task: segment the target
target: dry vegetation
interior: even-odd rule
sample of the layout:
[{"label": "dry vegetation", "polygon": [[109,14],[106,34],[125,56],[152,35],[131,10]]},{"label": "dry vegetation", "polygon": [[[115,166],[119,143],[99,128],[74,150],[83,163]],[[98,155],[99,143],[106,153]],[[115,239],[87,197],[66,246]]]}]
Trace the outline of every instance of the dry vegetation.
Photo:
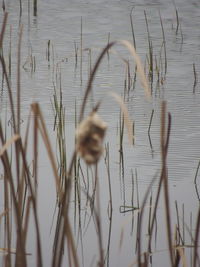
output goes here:
[{"label": "dry vegetation", "polygon": [[[6,130],[0,121],[0,137],[1,143],[0,156],[2,169],[1,174],[3,178],[4,208],[1,212],[1,221],[4,225],[4,246],[1,250],[3,254],[3,266],[9,266],[24,267],[29,266],[28,254],[26,250],[27,235],[31,220],[33,220],[35,231],[37,267],[43,266],[42,245],[44,241],[41,236],[38,214],[37,188],[38,174],[38,140],[40,135],[46,148],[46,155],[49,159],[55,180],[55,188],[57,195],[57,216],[52,249],[49,253],[53,267],[61,266],[63,261],[63,255],[67,255],[68,266],[81,266],[80,260],[76,249],[75,240],[69,216],[69,204],[72,194],[72,189],[75,188],[75,203],[80,203],[80,190],[78,176],[78,172],[81,172],[79,157],[83,157],[87,164],[93,164],[96,181],[92,195],[84,191],[92,210],[92,215],[96,224],[99,253],[99,258],[96,266],[110,265],[107,260],[110,247],[105,248],[102,239],[102,232],[99,202],[100,195],[98,183],[98,163],[103,151],[103,140],[108,126],[99,118],[98,111],[102,103],[98,103],[89,116],[84,119],[84,113],[88,97],[91,92],[92,84],[101,61],[113,46],[120,44],[126,47],[134,58],[138,75],[145,90],[147,98],[151,100],[151,94],[140,59],[133,46],[127,41],[109,42],[100,54],[91,72],[80,111],[76,137],[76,146],[72,157],[67,167],[66,160],[65,117],[65,112],[62,103],[62,97],[55,92],[53,104],[55,112],[55,129],[57,133],[57,141],[59,149],[59,161],[55,157],[39,103],[32,103],[25,136],[22,138],[20,126],[21,113],[20,96],[20,56],[22,28],[19,35],[18,56],[17,107],[14,107],[13,94],[6,65],[3,54],[3,43],[8,14],[5,14],[0,37],[0,59],[2,72],[6,81],[13,124],[13,136],[7,139]],[[162,162],[161,171],[152,180],[145,195],[141,206],[136,208],[138,212],[137,251],[137,257],[131,266],[149,266],[152,255],[151,243],[156,221],[156,215],[162,187],[163,188],[166,217],[166,234],[168,241],[168,250],[171,266],[187,266],[184,241],[178,223],[174,235],[172,229],[169,200],[167,164],[167,153],[170,140],[171,116],[166,110],[166,102],[162,102],[161,108],[160,137],[160,142]],[[158,175],[159,181],[154,204],[151,208],[151,213],[149,221],[149,233],[148,250],[143,252],[141,246],[144,209],[152,186]],[[127,128],[131,142],[133,142],[133,134],[131,121],[128,117],[127,109],[120,96],[114,95],[121,107],[122,117],[120,133],[122,142],[124,125]],[[191,246],[193,253],[193,267],[200,266],[198,238],[200,226],[200,210],[197,215],[196,225],[194,234],[191,233],[193,242]],[[34,154],[33,163],[33,175],[30,174],[27,157],[27,148],[29,140],[30,124],[33,124],[33,148]],[[109,165],[109,146],[105,147],[105,162],[109,181],[110,203],[110,222],[112,219],[112,198]],[[152,44],[149,37],[149,76],[153,79],[153,54]],[[15,152],[15,162],[11,161],[10,148]],[[13,241],[13,230],[16,234],[15,248],[12,247]],[[161,75],[157,66],[156,70],[159,79],[165,79]],[[164,65],[164,76],[167,69],[167,61]],[[145,12],[147,28],[149,36],[148,20]],[[166,60],[165,40],[164,40],[165,59]],[[11,218],[14,211],[14,220]],[[14,222],[15,228],[11,227]],[[163,39],[165,38],[163,29]],[[161,25],[162,20],[160,15]]]}]

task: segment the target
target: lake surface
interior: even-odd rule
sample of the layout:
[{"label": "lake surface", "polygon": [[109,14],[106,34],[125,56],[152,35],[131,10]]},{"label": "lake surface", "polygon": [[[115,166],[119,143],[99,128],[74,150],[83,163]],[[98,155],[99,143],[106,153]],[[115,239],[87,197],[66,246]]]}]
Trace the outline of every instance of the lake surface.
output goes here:
[{"label": "lake surface", "polygon": [[[9,14],[4,44],[4,55],[8,65],[10,35],[11,33],[11,46],[12,64],[11,74],[13,93],[16,94],[17,45],[19,24],[23,24],[21,83],[22,95],[21,103],[22,109],[22,128],[25,129],[31,103],[39,102],[44,115],[53,146],[56,147],[56,134],[53,130],[54,116],[52,105],[54,86],[58,89],[61,83],[63,98],[63,103],[66,109],[66,135],[68,160],[74,148],[75,106],[79,109],[91,68],[103,47],[110,41],[125,39],[133,42],[130,18],[131,8],[137,50],[148,73],[147,58],[149,54],[148,37],[144,11],[147,17],[150,37],[152,43],[154,68],[152,86],[152,101],[146,100],[143,88],[137,75],[135,86],[131,87],[125,98],[130,116],[135,125],[135,144],[130,146],[125,129],[123,144],[124,165],[120,164],[119,141],[119,129],[120,107],[108,94],[109,90],[124,96],[124,83],[126,66],[120,56],[129,60],[133,79],[135,67],[131,57],[124,47],[117,46],[105,56],[94,81],[92,95],[88,101],[86,115],[99,99],[104,99],[99,112],[108,125],[108,129],[105,143],[109,143],[111,181],[113,208],[109,257],[106,262],[107,266],[132,266],[136,259],[137,212],[120,213],[120,206],[131,206],[132,190],[132,175],[138,181],[139,199],[141,204],[147,189],[156,172],[161,169],[160,142],[160,118],[161,100],[167,100],[167,111],[172,115],[172,124],[167,162],[168,166],[169,188],[172,219],[172,230],[177,222],[175,206],[175,200],[178,204],[181,224],[184,210],[184,224],[190,227],[192,213],[192,229],[194,229],[199,205],[198,192],[200,177],[197,175],[197,188],[194,184],[195,175],[200,158],[200,85],[198,78],[200,71],[200,1],[176,0],[179,22],[178,29],[174,3],[169,0],[156,1],[150,0],[142,1],[92,0],[88,1],[40,0],[38,4],[38,17],[32,17],[32,2],[28,13],[28,3],[22,0],[23,6],[21,19],[19,15],[19,1],[6,1],[6,8]],[[50,266],[54,224],[53,218],[56,200],[55,184],[42,141],[40,145],[39,181],[38,192],[39,214],[43,244],[44,266]],[[98,259],[98,244],[95,223],[90,217],[90,209],[83,193],[80,220],[74,218],[74,199],[70,208],[71,218],[81,266],[96,266]],[[164,203],[161,195],[157,217],[157,237],[153,245],[152,266],[160,266],[162,260],[163,266],[169,266],[169,258],[166,239]],[[108,176],[103,158],[99,164],[101,217],[103,233],[103,245],[106,252],[108,242],[109,228],[108,208],[109,204]],[[9,107],[6,86],[1,82],[0,112],[2,120],[9,119]],[[164,52],[162,31],[159,10],[161,15],[166,41],[167,70],[165,80],[157,82],[155,63],[161,60],[160,75],[164,78]],[[146,251],[146,245],[149,209],[149,198],[145,210],[142,237],[142,251]],[[31,229],[27,249],[31,253],[29,266],[35,266],[33,233]],[[82,20],[82,46],[83,50],[82,71],[80,67],[81,29]],[[154,202],[157,188],[157,180],[153,186],[151,192]],[[185,227],[185,240],[188,245],[191,241],[188,232]],[[61,82],[56,82],[56,69],[61,73]],[[154,110],[150,132],[150,141],[148,131],[152,110]],[[30,57],[35,58],[35,71],[32,70]],[[87,177],[86,166],[81,162],[84,174],[82,178]],[[190,266],[190,248],[185,252],[188,257],[188,266]],[[76,65],[75,47],[79,47]],[[94,178],[93,172],[89,169],[89,179]],[[195,84],[194,66],[197,74],[197,83]],[[0,14],[0,23],[3,19],[2,8]],[[49,45],[49,60],[47,59],[48,41]],[[82,234],[78,227],[81,220]],[[135,193],[133,205],[137,202]]]}]

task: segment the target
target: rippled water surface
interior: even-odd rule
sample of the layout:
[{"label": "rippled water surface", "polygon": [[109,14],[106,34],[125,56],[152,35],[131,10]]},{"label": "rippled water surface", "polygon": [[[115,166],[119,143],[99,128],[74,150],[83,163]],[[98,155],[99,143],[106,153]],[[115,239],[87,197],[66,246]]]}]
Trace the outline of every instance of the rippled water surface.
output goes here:
[{"label": "rippled water surface", "polygon": [[[137,212],[120,213],[120,206],[131,206],[132,190],[132,177],[138,180],[139,199],[141,203],[150,182],[156,173],[161,169],[160,150],[160,118],[161,100],[167,100],[167,111],[172,115],[172,123],[167,162],[168,168],[170,201],[173,226],[176,222],[175,200],[177,200],[182,224],[183,210],[185,224],[190,226],[192,214],[194,228],[199,203],[198,194],[199,175],[197,178],[197,187],[194,186],[194,179],[200,156],[200,88],[198,78],[200,71],[200,1],[176,0],[179,22],[179,26],[177,31],[177,18],[173,1],[167,0],[158,1],[148,0],[139,1],[95,0],[82,1],[76,0],[40,0],[38,4],[38,17],[32,17],[32,5],[28,14],[28,2],[23,1],[22,18],[19,17],[19,1],[6,1],[6,7],[9,14],[4,44],[4,55],[8,65],[9,45],[11,39],[11,77],[14,96],[16,91],[17,42],[18,38],[19,24],[23,24],[21,83],[22,97],[21,101],[23,126],[24,130],[32,101],[40,103],[53,145],[56,148],[56,138],[53,130],[54,114],[52,106],[54,87],[62,87],[63,103],[66,109],[66,135],[68,156],[70,156],[74,146],[75,105],[78,113],[90,72],[90,70],[103,47],[110,41],[122,39],[133,41],[130,19],[131,8],[137,50],[148,74],[148,62],[147,58],[149,54],[148,37],[144,11],[147,17],[150,37],[153,49],[154,77],[150,86],[152,90],[152,100],[148,101],[137,75],[135,84],[125,95],[125,100],[131,118],[134,122],[135,140],[134,146],[129,144],[125,128],[123,146],[124,165],[120,164],[119,141],[119,128],[120,108],[108,92],[113,91],[123,96],[126,65],[122,58],[129,60],[132,81],[134,77],[134,62],[124,47],[117,45],[105,57],[97,73],[92,92],[87,105],[87,113],[99,99],[103,99],[100,111],[101,116],[108,123],[108,130],[105,142],[110,144],[110,166],[113,206],[113,213],[109,255],[106,259],[107,266],[132,266],[136,259],[136,244]],[[41,143],[40,148],[39,178],[39,210],[45,267],[50,265],[53,235],[50,227],[55,228],[54,212],[56,199],[54,183],[45,150]],[[93,219],[89,220],[90,208],[83,206],[81,212],[82,232],[78,231],[78,216],[74,221],[74,200],[70,209],[76,244],[82,266],[96,266],[98,258],[98,248],[96,229]],[[153,245],[153,259],[152,266],[161,266],[161,258],[166,263],[162,266],[169,266],[165,228],[165,220],[163,196],[158,208],[157,225],[157,238]],[[103,158],[99,165],[101,216],[103,235],[103,244],[106,256],[109,228],[108,210],[109,206],[108,178]],[[0,112],[3,119],[9,119],[9,107],[6,86],[2,81],[1,86]],[[159,12],[161,16],[165,34],[166,46],[167,70],[165,80],[157,82],[156,62],[161,62],[159,68],[160,76],[164,77],[164,47]],[[146,203],[142,249],[146,251],[147,225],[150,204]],[[83,52],[82,73],[80,66],[81,29],[82,20],[82,48]],[[35,71],[31,70],[30,58],[31,54],[35,59]],[[34,242],[31,238],[27,248],[31,253],[34,249]],[[154,110],[149,139],[148,130],[152,110]],[[61,84],[56,83],[56,73],[61,73]],[[157,188],[157,181],[151,191],[154,200]],[[30,266],[35,266],[34,252],[30,258]],[[48,41],[50,45],[50,53],[49,62],[47,59]],[[75,47],[78,47],[78,59],[76,65]],[[198,80],[195,86],[194,65]],[[3,11],[0,10],[0,21],[3,21]],[[187,243],[190,239],[188,233],[185,229]],[[82,163],[84,173],[86,176],[86,166]],[[81,202],[85,204],[85,197],[83,193]],[[188,256],[188,266],[190,266],[190,256]]]}]

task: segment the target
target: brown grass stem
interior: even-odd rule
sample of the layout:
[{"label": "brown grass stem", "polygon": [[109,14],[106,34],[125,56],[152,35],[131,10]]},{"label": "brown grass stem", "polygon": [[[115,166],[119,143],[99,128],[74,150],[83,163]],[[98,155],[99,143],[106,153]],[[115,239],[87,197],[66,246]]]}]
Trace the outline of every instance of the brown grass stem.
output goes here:
[{"label": "brown grass stem", "polygon": [[146,25],[148,38],[149,54],[149,75],[152,82],[153,80],[153,47],[150,34],[148,23],[147,14],[146,16],[146,12],[144,9],[144,13]]},{"label": "brown grass stem", "polygon": [[97,214],[96,218],[97,228],[98,235],[99,253],[99,264],[98,262],[99,267],[103,267],[104,265],[104,253],[103,248],[102,231],[101,220],[100,203],[100,189],[99,185],[98,168],[98,164],[96,164],[95,167],[95,179],[97,183],[96,189],[97,188],[96,192],[96,196]]},{"label": "brown grass stem", "polygon": [[157,177],[157,175],[155,175],[152,180],[146,191],[145,196],[144,196],[140,210],[139,220],[138,227],[137,236],[138,244],[137,242],[138,246],[138,251],[137,256],[138,266],[140,267],[145,266],[147,265],[143,265],[141,258],[141,238],[142,226],[142,222],[143,218],[144,210],[146,203],[147,199],[153,184],[155,181]]},{"label": "brown grass stem", "polygon": [[108,179],[109,195],[109,199],[108,214],[109,222],[110,220],[109,226],[109,230],[107,246],[107,255],[106,253],[107,259],[107,267],[109,266],[110,247],[111,238],[112,222],[113,207],[112,198],[111,180],[110,169],[110,157],[109,146],[109,142],[106,146],[106,156],[105,161],[107,172]]},{"label": "brown grass stem", "polygon": [[[21,66],[21,43],[22,39],[23,27],[24,26],[20,25],[19,33],[19,37],[17,51],[17,119],[16,117],[17,123],[17,134],[21,135],[20,134],[21,116],[21,78],[21,74],[20,70]],[[17,178],[18,184],[19,186],[20,168],[20,158],[18,157],[19,151],[18,142],[16,142],[15,150],[16,152],[16,164]]]},{"label": "brown grass stem", "polygon": [[165,35],[164,28],[161,15],[160,11],[159,9],[159,14],[161,27],[162,31],[163,42],[164,50],[165,65],[165,76],[167,72],[167,59],[166,44],[166,40]]},{"label": "brown grass stem", "polygon": [[[13,176],[11,172],[11,170],[7,152],[7,149],[5,149],[1,155],[0,157],[3,165],[6,179],[7,179],[10,186],[12,199],[13,199],[15,216],[16,221],[17,233],[17,248],[18,254],[16,260],[16,266],[19,266],[19,262],[21,262],[22,265],[26,267],[27,265],[25,253],[25,245],[23,241],[23,236],[22,227],[21,216],[17,200],[16,196],[14,183]],[[0,126],[0,137],[2,144],[5,144],[5,142],[4,138],[1,123]],[[16,138],[14,142],[17,142],[19,139],[20,138]]]},{"label": "brown grass stem", "polygon": [[[157,191],[155,203],[152,218],[152,222],[151,222],[149,238],[148,247],[149,251],[151,251],[151,243],[153,230],[155,221],[156,221],[156,216],[157,210],[160,194],[163,181],[163,175],[164,169],[162,165],[162,168],[159,181],[158,189]],[[168,127],[167,131],[166,140],[162,140],[165,141],[165,149],[164,147],[165,156],[167,155],[169,143],[169,139],[171,130],[171,117],[169,113],[168,116]]]},{"label": "brown grass stem", "polygon": [[198,80],[197,75],[195,64],[194,62],[193,64],[193,70],[194,78],[193,89],[193,93],[194,95],[197,83]]},{"label": "brown grass stem", "polygon": [[82,84],[82,73],[83,59],[83,29],[82,16],[81,18],[81,26],[80,41],[80,76],[81,86]]},{"label": "brown grass stem", "polygon": [[[172,241],[171,232],[171,226],[169,200],[168,184],[167,167],[167,158],[166,139],[166,132],[165,128],[166,128],[165,124],[166,110],[166,102],[164,101],[162,102],[161,111],[161,144],[160,142],[161,147],[162,165],[163,172],[162,173],[163,175],[162,180],[163,178],[164,192],[165,205],[166,217],[167,227],[168,245],[170,254],[171,266],[174,266],[174,257]],[[171,117],[170,113],[168,117],[169,121],[169,125],[171,128]]]},{"label": "brown grass stem", "polygon": [[200,207],[198,213],[197,217],[195,234],[194,247],[193,262],[193,267],[196,267],[197,265],[197,260],[199,259],[198,248],[199,233],[200,231]]},{"label": "brown grass stem", "polygon": [[0,53],[2,50],[3,44],[3,40],[6,27],[8,16],[8,12],[5,12],[4,15],[2,26],[0,36]]},{"label": "brown grass stem", "polygon": [[148,130],[148,137],[151,150],[152,152],[152,156],[153,154],[153,148],[151,138],[150,131],[152,123],[154,113],[154,109],[152,109],[150,120]]},{"label": "brown grass stem", "polygon": [[36,18],[37,14],[37,0],[33,0],[33,16],[35,16]]},{"label": "brown grass stem", "polygon": [[198,164],[195,175],[194,182],[195,186],[197,183],[197,179],[200,166],[200,159],[198,163]]},{"label": "brown grass stem", "polygon": [[37,251],[37,265],[38,267],[42,267],[43,266],[42,259],[41,242],[40,237],[39,224],[37,210],[36,197],[34,191],[32,187],[29,170],[26,160],[26,158],[22,143],[21,138],[19,140],[19,146],[22,158],[22,160],[26,174],[28,187],[30,192],[30,194],[32,198],[33,211],[35,224],[36,229],[36,233]]},{"label": "brown grass stem", "polygon": [[0,60],[2,67],[6,82],[8,90],[9,101],[11,110],[12,118],[13,127],[15,135],[17,133],[16,122],[15,117],[14,104],[12,92],[10,84],[10,80],[7,73],[5,61],[3,56],[0,53]]}]

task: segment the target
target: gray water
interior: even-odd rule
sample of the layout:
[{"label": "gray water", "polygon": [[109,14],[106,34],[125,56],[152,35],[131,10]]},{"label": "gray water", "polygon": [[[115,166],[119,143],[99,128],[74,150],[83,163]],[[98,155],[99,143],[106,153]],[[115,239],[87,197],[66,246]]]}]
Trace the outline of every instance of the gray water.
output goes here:
[{"label": "gray water", "polygon": [[[194,184],[194,179],[200,155],[200,117],[199,113],[200,101],[200,90],[199,81],[193,88],[194,82],[193,63],[198,77],[200,69],[200,1],[176,0],[181,27],[176,34],[177,23],[175,9],[172,1],[121,1],[113,0],[109,1],[97,0],[90,1],[40,0],[38,4],[38,18],[32,17],[32,6],[28,16],[28,4],[23,0],[23,10],[21,20],[19,16],[19,1],[7,1],[6,6],[9,13],[8,24],[4,42],[5,58],[8,59],[10,35],[10,25],[12,29],[12,82],[14,93],[16,89],[16,58],[17,36],[19,23],[23,23],[22,63],[24,67],[21,72],[22,104],[22,127],[25,127],[31,103],[37,101],[41,105],[52,141],[55,148],[55,132],[53,132],[54,115],[51,102],[54,94],[53,85],[55,81],[55,67],[60,66],[62,77],[63,102],[66,108],[66,124],[67,146],[69,158],[73,149],[73,145],[75,102],[79,108],[89,74],[89,51],[83,51],[83,61],[82,84],[80,70],[80,54],[78,54],[78,63],[76,68],[75,62],[74,43],[80,48],[81,30],[81,17],[83,33],[83,49],[90,48],[92,56],[90,61],[94,64],[96,57],[107,43],[110,34],[110,41],[122,39],[132,41],[132,34],[130,20],[130,11],[134,7],[132,15],[133,20],[137,51],[144,63],[148,50],[148,41],[144,13],[146,11],[154,55],[158,60],[163,40],[159,14],[159,9],[161,14],[165,33],[167,56],[167,72],[165,81],[157,86],[157,78],[155,72],[152,88],[152,101],[147,101],[142,87],[137,76],[135,88],[130,90],[129,95],[125,97],[130,116],[135,124],[135,145],[129,145],[125,129],[124,142],[124,171],[120,174],[119,167],[119,120],[120,108],[106,92],[113,91],[121,95],[124,90],[125,64],[113,53],[109,53],[109,60],[106,56],[94,81],[92,97],[89,99],[87,113],[98,100],[103,98],[100,114],[109,126],[105,142],[110,145],[110,163],[113,205],[113,213],[109,260],[110,266],[132,266],[136,259],[135,249],[137,213],[128,212],[123,214],[119,212],[120,206],[124,204],[130,206],[132,189],[131,174],[137,172],[140,201],[141,203],[149,184],[156,172],[161,169],[160,156],[160,105],[162,100],[167,100],[167,110],[172,114],[172,125],[168,157],[168,167],[170,198],[173,226],[176,222],[175,205],[173,201],[177,200],[181,212],[183,204],[185,211],[185,223],[190,226],[190,214],[193,213],[193,230],[195,225],[196,215],[199,204],[198,196]],[[45,266],[50,266],[53,235],[50,231],[52,223],[56,197],[55,192],[55,187],[45,150],[41,143],[40,155],[39,208],[39,213]],[[83,227],[83,254],[82,256],[80,238],[76,225],[74,234],[80,259],[80,265],[89,266],[96,266],[98,258],[98,250],[95,225],[92,219],[87,229],[87,222]],[[169,266],[165,228],[164,205],[162,200],[159,204],[159,213],[157,217],[158,232],[157,239],[153,247],[154,254],[152,266]],[[104,250],[107,248],[109,225],[107,210],[109,200],[107,175],[103,158],[99,167],[102,224]],[[8,98],[5,85],[2,85],[0,112],[4,119],[7,111],[9,116]],[[27,249],[32,255],[30,259],[30,266],[35,266],[33,231],[30,235],[30,239]],[[133,71],[134,65],[130,56],[121,45],[113,48],[124,57],[128,58]],[[147,202],[143,231],[143,249],[146,249],[145,245],[147,230],[146,222],[149,210]],[[32,74],[28,58],[31,54],[35,57],[36,69]],[[148,137],[148,128],[152,109],[155,109],[150,133],[152,147]],[[87,210],[86,222],[89,218],[89,207],[83,207],[82,216],[82,224]],[[48,40],[50,40],[50,63],[46,58]],[[189,235],[185,229],[186,243],[190,242]],[[153,198],[157,188],[156,182],[152,189]],[[120,249],[119,243],[123,232],[122,245]],[[72,201],[72,225],[74,210]],[[0,14],[1,23],[3,18],[3,10]],[[53,220],[53,230],[56,225]],[[134,227],[132,227],[134,217]]]}]

